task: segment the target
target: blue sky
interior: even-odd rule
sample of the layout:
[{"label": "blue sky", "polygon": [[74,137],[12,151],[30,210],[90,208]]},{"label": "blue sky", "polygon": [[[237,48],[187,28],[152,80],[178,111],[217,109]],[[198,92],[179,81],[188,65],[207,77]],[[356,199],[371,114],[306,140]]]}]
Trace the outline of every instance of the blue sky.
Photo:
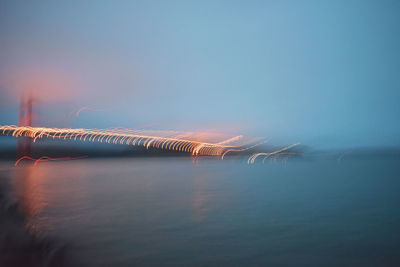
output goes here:
[{"label": "blue sky", "polygon": [[[307,145],[324,148],[400,145],[399,103],[400,95],[400,1],[394,1],[39,1],[8,1],[0,0],[0,124],[15,124],[17,119],[18,97],[27,88],[33,89],[39,102],[35,107],[40,116],[36,123],[44,126],[105,128],[113,126],[135,127],[149,123],[157,129],[192,130],[216,129],[267,137],[273,142],[282,143],[302,142]],[[83,112],[79,118],[67,119],[67,115],[83,106],[107,110],[102,112]]]}]

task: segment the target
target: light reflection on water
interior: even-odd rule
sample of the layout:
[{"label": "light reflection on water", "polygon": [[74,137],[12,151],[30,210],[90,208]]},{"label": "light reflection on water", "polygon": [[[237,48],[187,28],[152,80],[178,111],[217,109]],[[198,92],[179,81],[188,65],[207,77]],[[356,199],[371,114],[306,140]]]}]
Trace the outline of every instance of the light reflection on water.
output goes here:
[{"label": "light reflection on water", "polygon": [[[80,163],[72,166],[68,166],[48,164],[39,164],[35,166],[31,164],[26,165],[22,168],[14,168],[12,171],[12,184],[14,191],[14,195],[18,202],[23,213],[29,218],[28,223],[28,228],[40,236],[49,229],[41,227],[49,221],[52,214],[47,212],[55,208],[60,207],[64,210],[73,209],[78,212],[85,206],[83,199],[84,192],[87,188],[84,184],[86,180],[77,177],[84,177],[85,165]],[[79,206],[70,205],[71,199],[80,200]]]},{"label": "light reflection on water", "polygon": [[22,168],[13,168],[11,176],[15,195],[19,198],[24,212],[29,216],[28,225],[32,231],[40,235],[55,236],[69,245],[69,255],[75,264],[82,266],[100,266],[136,264],[148,266],[167,265],[223,265],[240,264],[244,265],[287,264],[351,264],[396,263],[400,260],[396,253],[400,247],[400,213],[396,205],[400,202],[399,159],[375,159],[349,160],[339,164],[335,161],[317,161],[313,162],[293,161],[252,166],[244,164],[218,161],[201,161],[197,164],[192,164],[190,159],[148,158],[144,159],[111,159],[42,163]]}]

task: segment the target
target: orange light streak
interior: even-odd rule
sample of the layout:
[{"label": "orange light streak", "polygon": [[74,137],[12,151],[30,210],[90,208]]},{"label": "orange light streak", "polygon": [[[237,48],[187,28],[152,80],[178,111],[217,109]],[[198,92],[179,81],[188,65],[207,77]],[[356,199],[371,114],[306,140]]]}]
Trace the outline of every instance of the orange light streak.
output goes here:
[{"label": "orange light streak", "polygon": [[86,110],[96,112],[103,112],[112,110],[111,108],[105,109],[101,109],[93,108],[85,106],[81,108],[74,112],[74,111],[71,112],[68,117],[71,118],[74,113],[75,113],[76,118],[77,116],[78,118],[81,112]]},{"label": "orange light streak", "polygon": [[89,156],[70,157],[68,157],[52,158],[47,156],[43,156],[37,159],[28,156],[24,156],[20,158],[15,162],[14,166],[18,166],[18,165],[21,161],[25,159],[29,160],[34,161],[34,164],[32,165],[36,166],[38,164],[36,163],[47,161],[59,161],[70,160],[86,158]]}]

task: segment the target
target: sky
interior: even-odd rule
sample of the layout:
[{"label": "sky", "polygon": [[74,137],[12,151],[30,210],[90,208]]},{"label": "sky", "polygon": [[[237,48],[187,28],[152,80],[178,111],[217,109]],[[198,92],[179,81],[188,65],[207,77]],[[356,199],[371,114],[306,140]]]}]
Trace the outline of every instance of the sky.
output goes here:
[{"label": "sky", "polygon": [[[17,123],[20,96],[31,90],[35,99],[34,110],[38,115],[35,121],[36,126],[100,128],[119,126],[131,128],[146,126],[157,129],[190,131],[211,129],[268,138],[272,143],[300,143],[319,148],[335,148],[373,146],[400,146],[400,70],[400,1],[306,1],[84,1],[0,1],[0,125]],[[89,107],[93,110],[83,110],[78,117],[73,113],[83,107]]]}]

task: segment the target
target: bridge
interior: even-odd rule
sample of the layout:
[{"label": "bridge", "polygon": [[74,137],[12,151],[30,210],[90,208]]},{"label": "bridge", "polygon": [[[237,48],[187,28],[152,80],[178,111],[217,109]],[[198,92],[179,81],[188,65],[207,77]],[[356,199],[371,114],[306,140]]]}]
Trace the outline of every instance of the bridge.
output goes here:
[{"label": "bridge", "polygon": [[84,129],[80,128],[76,129],[68,128],[53,128],[26,126],[5,125],[0,127],[0,134],[5,136],[22,137],[30,138],[34,143],[39,139],[48,138],[62,140],[76,140],[103,143],[107,143],[136,146],[140,146],[147,149],[152,148],[173,151],[187,152],[197,156],[218,156],[223,157],[226,153],[234,151],[243,151],[252,148],[261,143],[251,145],[247,142],[239,145],[234,145],[230,144],[239,141],[243,136],[237,136],[218,142],[213,143],[190,139],[190,134],[179,133],[171,136],[171,132],[155,131],[147,131],[121,128],[99,129]]},{"label": "bridge", "polygon": [[[249,139],[245,140],[242,135],[232,137],[221,140],[221,136],[213,136],[209,134],[200,135],[196,133],[191,133],[168,131],[142,130],[117,127],[106,129],[63,128],[36,127],[32,125],[32,97],[21,102],[19,118],[19,125],[6,125],[0,126],[0,135],[8,136],[12,136],[19,139],[17,146],[17,154],[21,157],[30,155],[31,151],[31,144],[40,139],[71,140],[126,145],[148,149],[156,149],[189,153],[194,156],[216,156],[223,159],[226,154],[232,152],[237,152],[250,151],[254,148],[267,142],[257,138]],[[269,152],[261,152],[252,154],[248,159],[248,163],[254,163],[258,157],[262,157],[263,161],[271,156],[274,157],[285,154],[290,154],[289,150],[298,144],[295,144]],[[220,141],[215,141],[218,137]]]}]

